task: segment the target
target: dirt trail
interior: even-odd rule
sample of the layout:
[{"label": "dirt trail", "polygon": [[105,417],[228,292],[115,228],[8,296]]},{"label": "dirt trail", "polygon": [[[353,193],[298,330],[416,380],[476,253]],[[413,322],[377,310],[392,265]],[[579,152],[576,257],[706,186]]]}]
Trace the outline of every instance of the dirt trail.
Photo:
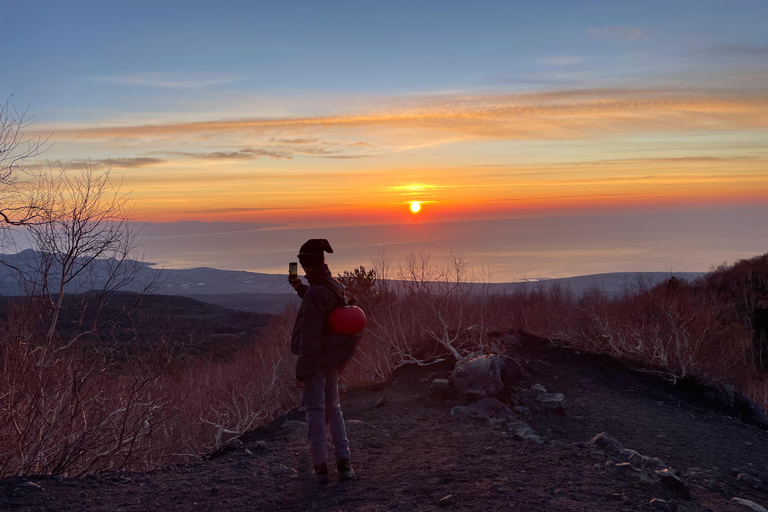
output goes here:
[{"label": "dirt trail", "polygon": [[[304,429],[279,429],[280,422],[301,419],[295,413],[244,438],[247,451],[232,453],[208,462],[140,474],[114,474],[84,479],[35,479],[32,486],[22,479],[0,479],[0,510],[96,510],[100,511],[275,510],[403,510],[622,511],[654,510],[649,503],[654,497],[679,504],[679,510],[749,511],[729,499],[736,496],[768,507],[768,431],[715,411],[699,391],[674,387],[650,375],[634,372],[614,361],[533,343],[512,353],[526,367],[526,387],[538,382],[552,392],[566,393],[566,416],[534,412],[527,422],[546,440],[545,444],[514,440],[501,429],[453,419],[449,411],[458,401],[432,405],[426,399],[430,379],[448,376],[449,363],[399,369],[392,383],[378,390],[355,390],[342,398],[357,479],[340,483],[332,471],[331,484],[323,486],[311,482]],[[683,473],[697,467],[682,479],[689,485],[693,496],[688,502],[671,490],[605,469],[609,456],[582,446],[598,432],[607,432],[627,447],[663,461]],[[764,481],[758,489],[735,477],[744,472]],[[386,405],[375,407],[376,402],[386,394]]]}]

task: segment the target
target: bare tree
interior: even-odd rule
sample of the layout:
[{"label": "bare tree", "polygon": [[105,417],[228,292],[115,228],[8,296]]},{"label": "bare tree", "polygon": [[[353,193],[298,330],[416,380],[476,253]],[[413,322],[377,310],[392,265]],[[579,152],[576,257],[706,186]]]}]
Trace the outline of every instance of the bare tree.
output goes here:
[{"label": "bare tree", "polygon": [[38,137],[27,135],[26,130],[34,123],[34,118],[26,109],[19,111],[11,104],[10,98],[0,105],[0,227],[21,226],[38,220],[45,210],[46,198],[37,184],[40,175],[29,166],[29,161],[45,150],[48,138]]},{"label": "bare tree", "polygon": [[[130,194],[121,192],[120,184],[112,181],[109,170],[97,174],[89,165],[74,175],[63,170],[57,174],[51,174],[46,181],[47,196],[53,198],[41,221],[27,227],[32,246],[40,253],[38,264],[27,280],[28,291],[43,298],[51,313],[47,329],[47,341],[53,342],[65,293],[90,291],[98,296],[95,308],[99,309],[104,298],[134,281],[140,276],[144,268],[143,264],[133,258],[138,247],[139,240],[129,223],[130,205]],[[95,319],[92,329],[99,324]]]}]

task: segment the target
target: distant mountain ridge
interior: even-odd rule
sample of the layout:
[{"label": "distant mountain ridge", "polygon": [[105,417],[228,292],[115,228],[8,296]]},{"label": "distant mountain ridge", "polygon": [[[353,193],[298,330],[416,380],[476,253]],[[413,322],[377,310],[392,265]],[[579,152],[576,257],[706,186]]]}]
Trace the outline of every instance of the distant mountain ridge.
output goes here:
[{"label": "distant mountain ridge", "polygon": [[[154,293],[189,297],[229,308],[262,313],[279,314],[288,306],[298,304],[299,300],[293,289],[287,282],[286,275],[216,269],[206,267],[186,269],[158,269],[143,263],[142,281],[157,277],[157,287]],[[672,277],[691,281],[703,276],[703,272],[614,272],[610,273],[561,278],[532,280],[523,282],[493,283],[488,285],[492,292],[509,293],[520,290],[549,289],[555,286],[569,288],[577,296],[592,288],[599,288],[611,297],[628,288],[636,287],[639,282],[650,287]],[[18,267],[23,265],[32,266],[39,256],[35,251],[27,250],[20,253],[0,255],[0,271],[0,295],[10,296],[23,294],[15,273],[7,264]],[[71,293],[85,292],[91,282],[75,282],[65,290]],[[140,283],[136,283],[125,288],[124,291],[139,291]]]}]

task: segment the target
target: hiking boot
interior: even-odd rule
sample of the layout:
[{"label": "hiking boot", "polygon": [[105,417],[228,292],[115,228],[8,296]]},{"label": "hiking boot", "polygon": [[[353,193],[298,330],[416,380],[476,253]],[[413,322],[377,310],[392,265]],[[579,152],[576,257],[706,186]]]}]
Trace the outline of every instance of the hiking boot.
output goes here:
[{"label": "hiking boot", "polygon": [[329,481],[328,471],[327,464],[323,463],[324,464],[316,465],[314,466],[313,477],[315,482],[321,484],[328,483]]},{"label": "hiking boot", "polygon": [[355,477],[355,473],[348,459],[337,459],[337,467],[339,475],[340,480],[347,480],[351,479]]}]

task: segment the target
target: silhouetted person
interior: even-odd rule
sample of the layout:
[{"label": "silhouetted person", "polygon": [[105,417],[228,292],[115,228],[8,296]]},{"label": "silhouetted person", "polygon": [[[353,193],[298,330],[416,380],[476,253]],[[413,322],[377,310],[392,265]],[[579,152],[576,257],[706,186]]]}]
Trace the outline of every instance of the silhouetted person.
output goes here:
[{"label": "silhouetted person", "polygon": [[322,369],[320,365],[324,341],[332,334],[329,325],[329,314],[337,307],[344,292],[343,286],[333,277],[324,259],[324,252],[334,253],[326,239],[311,239],[301,246],[298,258],[305,272],[309,286],[302,283],[300,279],[288,277],[290,284],[295,288],[302,300],[291,337],[291,353],[299,356],[296,367],[296,378],[303,391],[302,401],[305,408],[310,449],[314,467],[314,479],[319,483],[328,483],[326,425],[329,426],[337,462],[340,480],[354,478],[354,471],[350,464],[350,452],[338,392],[338,369]]},{"label": "silhouetted person", "polygon": [[753,347],[758,367],[762,370],[768,370],[768,298],[758,302],[752,315],[753,337]]}]

